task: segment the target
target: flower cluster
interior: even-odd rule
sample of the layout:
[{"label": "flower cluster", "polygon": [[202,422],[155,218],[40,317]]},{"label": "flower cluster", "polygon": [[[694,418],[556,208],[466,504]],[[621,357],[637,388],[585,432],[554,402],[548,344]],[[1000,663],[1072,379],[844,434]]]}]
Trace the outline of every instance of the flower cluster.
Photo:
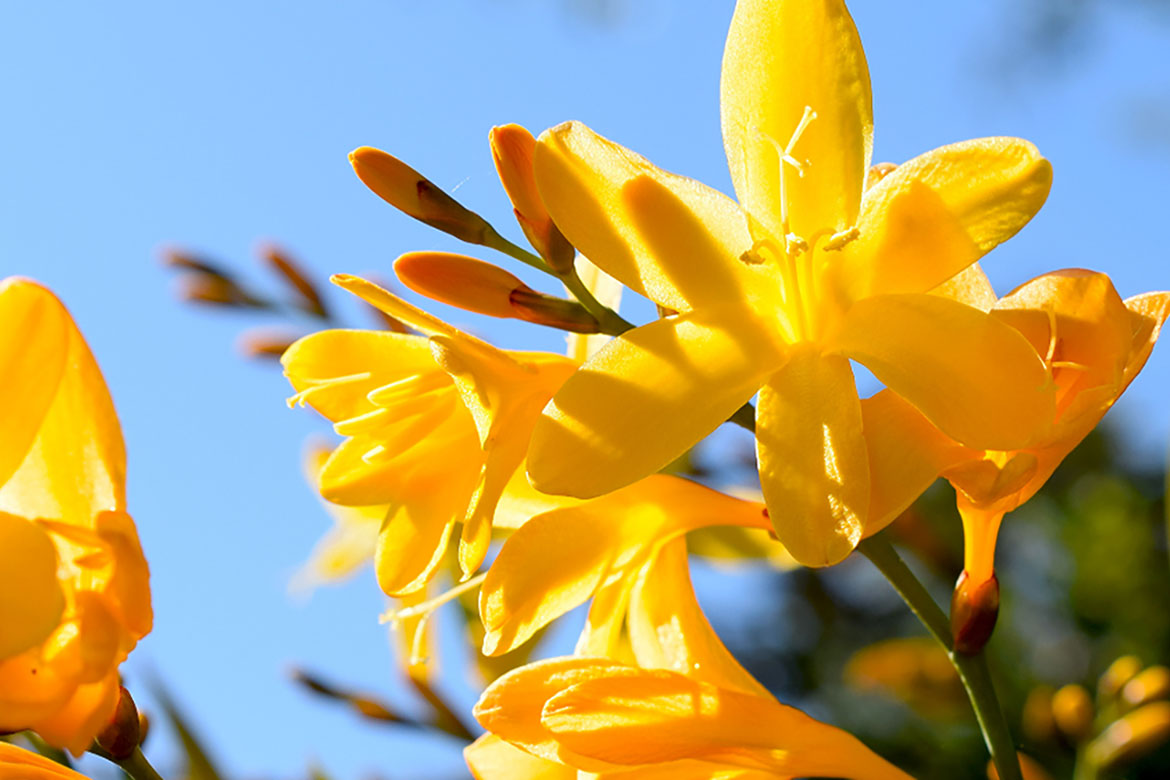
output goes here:
[{"label": "flower cluster", "polygon": [[[474,257],[436,252],[406,253],[394,266],[402,284],[430,298],[487,316],[518,319],[571,331],[568,355],[504,351],[454,328],[366,280],[336,275],[334,281],[414,332],[329,330],[292,344],[282,359],[298,403],[314,407],[343,438],[316,476],[322,496],[367,520],[333,536],[335,553],[352,562],[372,553],[384,592],[402,600],[401,621],[478,586],[484,655],[514,652],[558,616],[592,599],[575,655],[516,667],[488,687],[474,713],[488,733],[467,750],[467,762],[480,779],[530,777],[905,777],[853,737],[777,702],[731,658],[703,616],[691,590],[684,537],[717,525],[771,536],[762,554],[809,566],[832,566],[889,524],[940,476],[955,485],[966,538],[965,566],[952,604],[953,657],[976,656],[992,633],[999,597],[993,547],[1002,516],[1031,497],[1140,371],[1170,310],[1170,293],[1153,293],[1122,301],[1105,275],[1080,269],[1050,272],[997,299],[978,261],[1025,226],[1049,195],[1051,167],[1030,142],[991,137],[939,147],[903,164],[872,165],[872,106],[867,65],[853,21],[841,0],[738,0],[725,50],[722,84],[722,130],[737,201],[694,180],[670,173],[574,121],[534,137],[514,124],[493,129],[490,140],[497,169],[530,253],[397,158],[366,146],[350,155],[356,173],[373,192],[405,213],[468,243],[503,252],[560,280],[571,297],[539,293],[510,273]],[[728,420],[754,430],[763,502],[733,497],[662,471]],[[635,327],[616,312],[623,287],[656,303],[659,318]],[[850,361],[869,368],[885,389],[861,399]],[[443,570],[464,581],[449,595],[423,600]],[[505,538],[485,574],[479,574],[494,538]],[[458,553],[447,555],[448,539],[459,526]]]}]

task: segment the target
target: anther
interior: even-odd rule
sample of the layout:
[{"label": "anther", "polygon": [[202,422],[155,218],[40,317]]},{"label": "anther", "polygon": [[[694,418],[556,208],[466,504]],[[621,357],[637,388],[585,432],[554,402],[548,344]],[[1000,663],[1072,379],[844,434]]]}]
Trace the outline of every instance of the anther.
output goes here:
[{"label": "anther", "polygon": [[855,226],[843,231],[833,234],[823,247],[825,251],[838,251],[859,237],[860,233],[858,228]]}]

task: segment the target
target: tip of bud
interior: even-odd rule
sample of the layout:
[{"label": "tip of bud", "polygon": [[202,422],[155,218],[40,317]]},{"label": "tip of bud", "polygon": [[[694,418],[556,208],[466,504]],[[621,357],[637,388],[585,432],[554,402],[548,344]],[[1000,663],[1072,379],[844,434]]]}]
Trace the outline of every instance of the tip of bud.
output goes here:
[{"label": "tip of bud", "polygon": [[993,573],[990,578],[982,581],[974,581],[965,570],[956,583],[951,606],[951,626],[955,652],[971,655],[979,653],[990,639],[998,616],[999,604],[999,586],[997,577]]},{"label": "tip of bud", "polygon": [[120,687],[117,704],[112,718],[96,738],[96,744],[116,761],[122,761],[133,755],[140,745],[142,733],[138,711],[131,696],[125,687]]}]

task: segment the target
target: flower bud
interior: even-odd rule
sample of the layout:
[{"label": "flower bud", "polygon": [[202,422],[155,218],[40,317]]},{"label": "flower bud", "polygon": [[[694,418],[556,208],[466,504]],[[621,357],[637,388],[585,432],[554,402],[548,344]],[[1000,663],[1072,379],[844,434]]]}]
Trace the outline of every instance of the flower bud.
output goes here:
[{"label": "flower bud", "polygon": [[543,294],[529,289],[515,289],[510,297],[513,310],[517,318],[537,324],[577,333],[592,334],[601,332],[599,323],[586,309],[577,302]]},{"label": "flower bud", "polygon": [[497,173],[514,208],[514,213],[528,240],[554,271],[564,273],[572,268],[576,251],[552,221],[537,188],[533,165],[535,138],[524,128],[515,124],[493,127],[489,138]]},{"label": "flower bud", "polygon": [[115,760],[120,761],[127,759],[137,750],[141,742],[141,730],[138,711],[131,696],[125,687],[120,687],[116,709],[109,723],[96,737],[96,744]]},{"label": "flower bud", "polygon": [[989,579],[977,583],[964,570],[956,583],[951,606],[951,626],[955,652],[971,655],[979,653],[991,637],[997,619],[999,606],[999,590],[998,579],[993,573]]},{"label": "flower bud", "polygon": [[1034,688],[1028,693],[1023,706],[1021,717],[1023,733],[1028,740],[1035,743],[1047,742],[1054,737],[1056,727],[1053,714],[1053,698],[1054,692],[1050,686],[1042,685]]},{"label": "flower bud", "polygon": [[279,359],[292,343],[301,337],[301,334],[292,334],[282,331],[274,331],[267,329],[253,329],[242,333],[238,341],[238,349],[248,358]]},{"label": "flower bud", "polygon": [[512,307],[510,296],[514,290],[521,289],[532,292],[519,278],[492,264],[464,255],[441,252],[411,252],[400,256],[394,265],[395,273],[406,287],[431,299],[469,311],[500,318],[513,318],[517,316]]},{"label": "flower bud", "polygon": [[1074,743],[1080,742],[1090,734],[1094,715],[1094,707],[1088,691],[1080,685],[1070,684],[1057,690],[1052,699],[1052,709],[1054,721],[1062,733]]},{"label": "flower bud", "polygon": [[1135,707],[1160,699],[1170,699],[1170,669],[1161,665],[1154,665],[1142,671],[1127,682],[1122,690],[1122,699],[1128,706]]},{"label": "flower bud", "polygon": [[436,185],[398,159],[380,150],[370,147],[361,147],[350,153],[349,159],[357,175],[367,187],[384,200],[413,218],[469,243],[484,244],[495,232],[483,218],[463,206]]},{"label": "flower bud", "polygon": [[1140,707],[1114,722],[1098,737],[1090,743],[1086,751],[1086,758],[1102,772],[1108,772],[1148,754],[1170,739],[1170,702],[1156,702]]},{"label": "flower bud", "polygon": [[299,266],[285,253],[280,249],[274,246],[267,246],[262,248],[261,253],[267,261],[291,286],[301,300],[301,308],[318,317],[324,319],[328,319],[328,313],[319,290],[308,278]]},{"label": "flower bud", "polygon": [[1109,666],[1099,679],[1098,688],[1098,696],[1100,700],[1111,699],[1119,695],[1123,687],[1142,670],[1143,666],[1140,659],[1132,655],[1126,655],[1118,658]]},{"label": "flower bud", "polygon": [[[1020,768],[1021,776],[1024,780],[1052,780],[1052,776],[1034,759],[1023,753],[1017,752],[1017,757]],[[989,762],[987,766],[987,777],[991,780],[999,780],[999,774],[993,762]]]}]

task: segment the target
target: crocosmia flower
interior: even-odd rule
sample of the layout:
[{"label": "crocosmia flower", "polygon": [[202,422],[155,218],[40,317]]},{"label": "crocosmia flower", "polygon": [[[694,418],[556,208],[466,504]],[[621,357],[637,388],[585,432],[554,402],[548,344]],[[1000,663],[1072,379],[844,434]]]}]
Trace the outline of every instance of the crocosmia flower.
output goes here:
[{"label": "crocosmia flower", "polygon": [[757,449],[763,491],[777,535],[796,559],[808,565],[833,564],[847,555],[867,531],[871,486],[860,402],[849,360],[857,360],[951,437],[976,448],[1029,446],[1036,419],[1051,418],[1054,390],[1041,358],[1019,332],[985,312],[933,291],[1018,231],[1038,211],[1049,191],[1052,169],[1029,142],[1010,138],[983,138],[936,149],[895,168],[869,169],[872,144],[871,94],[867,65],[854,24],[841,0],[739,0],[723,61],[722,110],[724,141],[738,203],[695,181],[662,171],[643,158],[573,122],[543,133],[535,150],[535,174],[542,201],[567,239],[600,268],[669,312],[666,317],[616,337],[562,387],[535,428],[528,471],[538,490],[580,497],[599,496],[655,472],[705,436],[758,392]]},{"label": "crocosmia flower", "polygon": [[124,445],[117,417],[99,368],[68,312],[48,290],[30,281],[13,278],[0,282],[0,494],[0,732],[33,729],[50,743],[81,755],[112,715],[118,702],[118,667],[152,625],[148,570],[133,521],[126,512]]}]

